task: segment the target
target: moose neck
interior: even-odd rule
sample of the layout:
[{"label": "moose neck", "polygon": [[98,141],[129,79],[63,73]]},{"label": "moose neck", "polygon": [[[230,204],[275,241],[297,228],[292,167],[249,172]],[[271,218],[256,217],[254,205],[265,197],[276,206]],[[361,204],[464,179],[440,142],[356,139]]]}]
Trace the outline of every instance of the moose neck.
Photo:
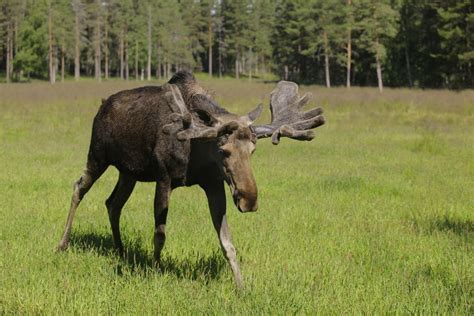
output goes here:
[{"label": "moose neck", "polygon": [[186,180],[186,185],[189,186],[196,184],[203,184],[211,179],[214,181],[219,180],[223,180],[223,176],[219,170],[215,159],[217,150],[217,145],[215,141],[191,140],[191,148]]}]

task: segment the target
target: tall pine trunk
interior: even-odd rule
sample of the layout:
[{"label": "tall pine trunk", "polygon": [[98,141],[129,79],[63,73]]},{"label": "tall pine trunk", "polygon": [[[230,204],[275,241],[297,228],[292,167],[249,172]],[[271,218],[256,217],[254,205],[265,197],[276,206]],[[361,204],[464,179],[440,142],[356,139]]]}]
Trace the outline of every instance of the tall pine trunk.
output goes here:
[{"label": "tall pine trunk", "polygon": [[376,46],[376,52],[375,56],[376,60],[376,67],[378,83],[378,87],[380,92],[383,92],[383,87],[382,72],[380,56],[379,51],[379,41],[377,37],[375,44]]},{"label": "tall pine trunk", "polygon": [[[349,25],[348,29],[347,48],[347,62],[346,69],[347,67],[346,80],[346,84],[347,88],[351,88],[351,73],[352,53],[352,31],[351,27],[352,19],[352,15],[351,12],[348,21]],[[348,6],[351,6],[352,2],[352,0],[348,0],[348,3],[347,1]]]},{"label": "tall pine trunk", "polygon": [[222,21],[219,21],[218,26],[218,66],[219,78],[222,78],[222,38],[222,25],[221,27]]},{"label": "tall pine trunk", "polygon": [[109,44],[108,35],[108,21],[107,17],[106,20],[104,22],[104,65],[105,79],[107,80],[109,77],[109,51],[108,42]]},{"label": "tall pine trunk", "polygon": [[80,77],[80,21],[78,12],[76,12],[75,15],[75,48],[74,67],[74,71],[75,81],[79,81]]},{"label": "tall pine trunk", "polygon": [[138,66],[139,68],[138,57],[138,40],[136,40],[135,43],[135,78],[137,82],[139,79],[139,71]]},{"label": "tall pine trunk", "polygon": [[409,86],[411,89],[413,86],[413,84],[411,72],[410,62],[408,50],[407,44],[405,44],[405,58],[406,62],[407,74]]},{"label": "tall pine trunk", "polygon": [[65,48],[63,43],[61,46],[61,82],[64,82],[65,76]]},{"label": "tall pine trunk", "polygon": [[148,48],[147,53],[147,80],[150,81],[151,79],[151,65],[152,45],[152,30],[151,11],[149,7],[148,14],[148,20],[147,39]]},{"label": "tall pine trunk", "polygon": [[236,79],[239,79],[240,67],[239,60],[239,56],[237,53],[235,61],[235,75]]},{"label": "tall pine trunk", "polygon": [[129,64],[128,45],[128,41],[125,41],[124,48],[125,62],[124,60],[125,66],[125,78],[128,82],[129,78]]},{"label": "tall pine trunk", "polygon": [[329,46],[327,32],[325,32],[323,33],[324,45],[325,65],[325,73],[326,87],[329,88],[331,87],[330,78],[329,56]]},{"label": "tall pine trunk", "polygon": [[54,48],[53,43],[52,22],[52,10],[51,5],[50,3],[48,10],[48,56],[49,70],[49,74],[50,84],[54,84],[56,80],[55,68],[54,59],[54,54],[53,50]]},{"label": "tall pine trunk", "polygon": [[11,31],[11,27],[9,22],[7,22],[7,29],[6,52],[6,67],[5,71],[6,75],[6,81],[8,84],[11,80],[11,66],[12,62],[11,57],[12,45],[12,41],[11,37],[12,37]]},{"label": "tall pine trunk", "polygon": [[119,46],[120,64],[120,77],[123,81],[124,77],[124,38],[124,33],[122,29],[120,32],[120,42]]},{"label": "tall pine trunk", "polygon": [[161,79],[162,77],[162,65],[160,55],[160,46],[161,45],[157,44],[156,55],[157,59],[157,63],[156,74],[157,79]]},{"label": "tall pine trunk", "polygon": [[[404,33],[404,48],[405,62],[406,66],[408,83],[410,88],[414,87],[413,86],[411,71],[409,54],[408,45],[408,36],[406,28],[406,18],[402,18],[404,19],[401,19],[401,31],[403,35]],[[405,5],[405,10],[407,10],[407,8]],[[407,12],[405,12],[405,15],[407,15]]]},{"label": "tall pine trunk", "polygon": [[252,80],[252,52],[250,48],[249,51],[249,59],[248,63],[249,75],[249,82],[253,81]]},{"label": "tall pine trunk", "polygon": [[101,79],[101,48],[100,27],[100,15],[97,11],[96,23],[95,38],[95,79],[99,81],[100,83]]},{"label": "tall pine trunk", "polygon": [[213,59],[212,52],[212,11],[211,13],[212,8],[211,1],[209,0],[208,17],[208,72],[209,76],[212,76],[213,72],[213,68],[212,59]]}]

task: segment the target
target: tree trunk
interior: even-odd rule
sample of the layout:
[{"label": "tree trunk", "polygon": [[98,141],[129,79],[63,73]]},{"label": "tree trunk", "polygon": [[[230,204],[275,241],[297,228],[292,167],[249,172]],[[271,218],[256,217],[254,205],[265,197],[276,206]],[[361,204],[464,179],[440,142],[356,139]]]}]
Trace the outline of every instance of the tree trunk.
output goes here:
[{"label": "tree trunk", "polygon": [[[14,57],[14,46],[15,48],[14,42],[14,38],[12,35],[10,38],[10,57],[9,55],[10,64],[9,71],[11,79],[14,79],[14,74],[13,69],[14,71],[13,63]],[[13,36],[13,33],[12,34]]]},{"label": "tree trunk", "polygon": [[135,44],[135,78],[137,82],[139,80],[139,76],[138,61],[138,42],[136,39]]},{"label": "tree trunk", "polygon": [[147,80],[150,81],[151,79],[151,65],[152,45],[152,30],[151,11],[149,7],[148,12],[148,20],[147,39],[148,48],[147,55]]},{"label": "tree trunk", "polygon": [[383,92],[383,86],[382,73],[380,57],[379,52],[379,42],[377,38],[376,41],[376,63],[376,67],[378,83],[378,87],[380,92]]},{"label": "tree trunk", "polygon": [[[352,19],[352,15],[350,12],[349,21],[347,44],[347,58],[346,71],[347,69],[346,76],[346,84],[347,88],[351,88],[351,78],[352,48],[352,31],[351,27]],[[347,2],[348,6],[352,6],[352,0],[348,0]]]},{"label": "tree trunk", "polygon": [[51,5],[50,3],[48,10],[48,54],[49,70],[49,74],[50,84],[54,84],[56,80],[55,75],[54,54],[53,49],[53,44],[52,23],[52,18]]},{"label": "tree trunk", "polygon": [[325,73],[326,87],[329,88],[331,87],[330,78],[329,58],[329,46],[327,32],[325,32],[323,33],[324,45],[325,65]]},{"label": "tree trunk", "polygon": [[65,51],[64,44],[62,44],[61,49],[61,82],[65,83],[64,82],[65,76]]},{"label": "tree trunk", "polygon": [[407,72],[409,87],[411,88],[413,87],[413,83],[412,79],[410,63],[409,57],[408,48],[405,43],[405,58],[406,62]]},{"label": "tree trunk", "polygon": [[129,78],[129,61],[128,56],[129,58],[128,51],[128,43],[126,40],[124,45],[125,65],[125,78],[128,82]]},{"label": "tree trunk", "polygon": [[239,71],[240,73],[239,67],[240,69],[239,61],[239,57],[237,54],[235,61],[235,75],[236,79],[239,79]]},{"label": "tree trunk", "polygon": [[74,71],[75,81],[79,81],[80,77],[80,21],[79,16],[77,11],[75,14],[75,56],[74,60],[75,66]]},{"label": "tree trunk", "polygon": [[161,79],[162,75],[162,68],[160,54],[160,47],[158,43],[157,48],[157,54],[156,52],[157,58],[157,66],[156,75],[157,79]]},{"label": "tree trunk", "polygon": [[11,47],[10,52],[10,75],[14,81],[16,77],[18,79],[19,79],[18,74],[15,74],[14,71],[13,63],[14,57],[17,53],[18,49],[18,17],[15,17],[13,25],[11,40],[10,47]]},{"label": "tree trunk", "polygon": [[222,78],[222,25],[221,27],[222,22],[220,21],[218,25],[218,32],[219,36],[218,43],[218,64],[219,78]]},{"label": "tree trunk", "polygon": [[250,48],[249,51],[249,58],[248,62],[249,76],[249,82],[253,81],[252,80],[252,52]]},{"label": "tree trunk", "polygon": [[104,20],[104,61],[105,79],[107,80],[109,77],[109,52],[108,41],[109,43],[108,36],[108,23],[107,18],[105,22]]},{"label": "tree trunk", "polygon": [[288,80],[289,74],[289,69],[287,65],[285,65],[284,68],[284,80]]},{"label": "tree trunk", "polygon": [[[101,48],[100,27],[100,15],[97,11],[95,37],[95,77],[100,83],[101,79]],[[100,1],[99,4],[100,6]]]},{"label": "tree trunk", "polygon": [[124,77],[124,33],[122,29],[120,32],[120,35],[119,53],[120,57],[120,77],[123,81]]},{"label": "tree trunk", "polygon": [[211,0],[209,0],[208,17],[208,70],[209,76],[212,76],[213,72],[212,57],[213,59],[212,52],[212,14],[211,10],[212,10]]},{"label": "tree trunk", "polygon": [[249,82],[253,81],[252,80],[252,65],[250,62],[249,67]]},{"label": "tree trunk", "polygon": [[5,71],[6,75],[6,82],[9,83],[11,79],[10,76],[11,72],[10,71],[12,62],[11,57],[12,46],[11,39],[12,34],[11,33],[11,29],[10,24],[11,23],[7,22],[7,29],[6,52],[6,67]]}]

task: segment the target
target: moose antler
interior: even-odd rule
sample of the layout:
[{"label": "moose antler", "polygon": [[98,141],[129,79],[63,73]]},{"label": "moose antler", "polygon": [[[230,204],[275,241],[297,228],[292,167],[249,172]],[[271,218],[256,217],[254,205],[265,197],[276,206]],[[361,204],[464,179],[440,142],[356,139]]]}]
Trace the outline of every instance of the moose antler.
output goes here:
[{"label": "moose antler", "polygon": [[[175,134],[178,140],[183,141],[193,139],[213,139],[222,135],[231,133],[238,128],[238,123],[234,121],[231,121],[224,124],[219,124],[216,119],[207,111],[200,109],[193,109],[192,113],[188,109],[185,104],[180,91],[175,85],[170,85],[163,87],[169,90],[164,94],[170,108],[174,112],[169,117],[170,122],[163,127],[163,132],[166,134]],[[207,121],[211,126],[206,125],[201,121]]]},{"label": "moose antler", "polygon": [[252,125],[253,132],[256,134],[257,138],[263,138],[271,136],[273,144],[277,145],[280,141],[280,137],[287,137],[299,140],[312,140],[314,137],[314,133],[311,129],[315,128],[324,124],[326,119],[321,115],[323,111],[320,107],[304,112],[299,111],[310,101],[311,95],[306,93],[302,98],[298,94],[298,86],[296,83],[287,81],[280,81],[270,95],[271,124],[266,125]]}]

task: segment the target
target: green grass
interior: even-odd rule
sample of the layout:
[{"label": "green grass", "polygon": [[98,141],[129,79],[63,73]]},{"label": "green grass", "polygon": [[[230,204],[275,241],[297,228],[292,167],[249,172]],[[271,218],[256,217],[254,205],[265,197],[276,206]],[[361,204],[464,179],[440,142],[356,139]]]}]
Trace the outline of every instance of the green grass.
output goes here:
[{"label": "green grass", "polygon": [[[0,86],[0,267],[1,271],[0,313],[51,314],[150,314],[154,313],[325,314],[423,313],[474,314],[474,271],[474,92],[386,90],[382,96],[374,89],[301,87],[314,93],[315,103],[324,107],[328,124],[317,130],[317,138],[311,142],[299,142],[285,139],[276,147],[267,140],[260,140],[252,162],[259,189],[259,212],[241,215],[229,201],[229,220],[246,287],[243,292],[236,292],[230,270],[220,252],[203,193],[197,187],[176,189],[172,194],[164,254],[164,272],[157,272],[152,265],[153,202],[154,184],[138,184],[123,212],[122,233],[129,255],[125,261],[113,254],[110,228],[104,203],[114,186],[118,174],[112,168],[95,184],[78,209],[70,249],[64,253],[54,253],[66,220],[73,184],[84,168],[92,120],[102,99],[116,91],[141,84],[116,82],[99,84],[86,82],[51,85],[39,83]],[[267,106],[272,84],[210,80],[202,77],[202,83],[213,91],[221,105],[242,114],[261,101]],[[270,117],[266,112],[262,122]]]}]

